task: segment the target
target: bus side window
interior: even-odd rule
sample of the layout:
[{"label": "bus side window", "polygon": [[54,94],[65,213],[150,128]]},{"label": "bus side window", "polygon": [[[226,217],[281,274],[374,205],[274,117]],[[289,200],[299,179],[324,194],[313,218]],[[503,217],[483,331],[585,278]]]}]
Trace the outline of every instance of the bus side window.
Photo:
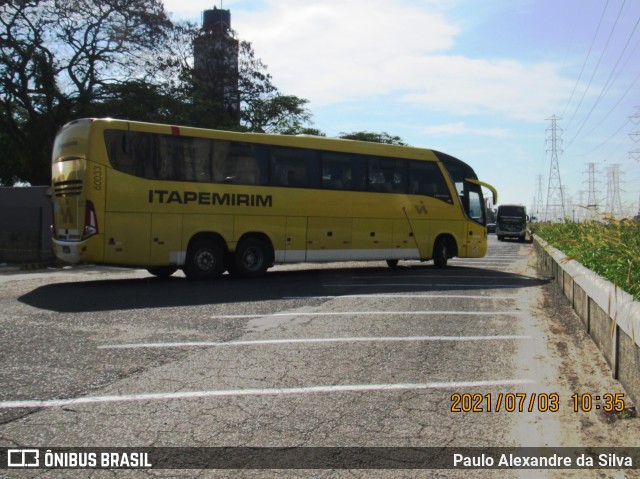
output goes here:
[{"label": "bus side window", "polygon": [[353,186],[352,164],[350,155],[335,153],[322,153],[322,187],[326,189],[351,190]]},{"label": "bus side window", "polygon": [[303,188],[316,186],[316,181],[313,181],[314,173],[317,169],[314,164],[315,160],[314,155],[310,151],[302,149],[286,148],[271,148],[270,161],[271,181],[271,185],[276,186],[285,186]]},{"label": "bus side window", "polygon": [[367,189],[370,191],[379,192],[390,191],[390,185],[387,185],[385,179],[380,163],[380,158],[369,158],[367,162],[368,166],[367,185]]},{"label": "bus side window", "polygon": [[185,178],[190,181],[203,182],[222,182],[223,176],[222,166],[228,154],[229,145],[229,141],[202,139],[204,138],[192,138],[185,160],[184,170]]},{"label": "bus side window", "polygon": [[152,141],[154,134],[131,132],[130,134],[131,142],[131,155],[133,159],[134,175],[145,178],[156,179],[155,172],[157,170],[156,166],[158,151],[157,145]]},{"label": "bus side window", "polygon": [[265,179],[264,168],[262,167],[264,155],[259,155],[256,150],[260,149],[259,145],[253,145],[248,143],[232,142],[229,149],[229,153],[225,161],[224,166],[223,182],[233,184],[258,185],[265,184]]},{"label": "bus side window", "polygon": [[132,153],[132,148],[130,135],[128,132],[120,130],[105,130],[104,135],[107,154],[112,167],[119,171],[130,174],[136,174],[135,162]]},{"label": "bus side window", "polygon": [[406,160],[387,158],[368,158],[368,187],[369,191],[386,192],[403,193],[407,191],[406,170]]},{"label": "bus side window", "polygon": [[186,137],[176,137],[165,135],[154,135],[154,142],[158,143],[159,154],[155,155],[154,168],[154,178],[162,180],[187,181],[192,180],[189,170],[188,158],[184,151],[189,147],[190,138]]},{"label": "bus side window", "polygon": [[410,183],[410,193],[415,194],[428,196],[450,203],[452,202],[451,196],[445,180],[439,168],[437,163],[433,162],[415,161],[410,161],[409,169]]}]

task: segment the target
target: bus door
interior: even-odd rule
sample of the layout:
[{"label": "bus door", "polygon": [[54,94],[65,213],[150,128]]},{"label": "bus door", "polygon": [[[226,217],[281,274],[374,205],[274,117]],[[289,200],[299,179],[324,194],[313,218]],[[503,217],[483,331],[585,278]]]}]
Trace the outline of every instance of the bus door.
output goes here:
[{"label": "bus door", "polygon": [[471,221],[466,222],[464,247],[466,247],[466,257],[483,257],[486,253],[487,242],[486,221],[486,209],[480,185],[470,183],[466,181],[463,184],[463,193],[461,197],[466,215]]},{"label": "bus door", "polygon": [[154,213],[152,214],[150,256],[149,264],[162,266],[170,264],[178,266],[184,264],[185,256],[183,252],[186,248],[182,249],[181,239],[183,214],[162,214]]}]

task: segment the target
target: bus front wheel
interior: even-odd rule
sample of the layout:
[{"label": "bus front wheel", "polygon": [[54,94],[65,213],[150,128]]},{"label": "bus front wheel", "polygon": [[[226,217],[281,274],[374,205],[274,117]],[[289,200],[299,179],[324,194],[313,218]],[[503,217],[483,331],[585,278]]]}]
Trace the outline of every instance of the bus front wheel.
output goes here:
[{"label": "bus front wheel", "polygon": [[224,252],[219,243],[210,239],[198,239],[188,248],[186,260],[183,270],[188,279],[197,280],[201,280],[212,279],[220,275],[224,268]]},{"label": "bus front wheel", "polygon": [[448,241],[444,238],[440,237],[442,238],[438,238],[434,246],[434,252],[433,257],[434,265],[438,268],[442,268],[446,267],[449,256],[449,248]]},{"label": "bus front wheel", "polygon": [[273,252],[269,244],[257,237],[243,239],[238,245],[233,259],[234,263],[234,273],[242,277],[256,277],[264,275],[267,270],[271,265],[273,261]]}]

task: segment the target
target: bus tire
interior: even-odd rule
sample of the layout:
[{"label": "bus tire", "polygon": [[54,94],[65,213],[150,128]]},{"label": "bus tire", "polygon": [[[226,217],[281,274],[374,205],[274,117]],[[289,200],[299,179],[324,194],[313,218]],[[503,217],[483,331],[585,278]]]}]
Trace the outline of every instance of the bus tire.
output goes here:
[{"label": "bus tire", "polygon": [[262,239],[257,237],[250,237],[240,241],[236,249],[234,256],[234,267],[229,271],[236,275],[243,277],[258,277],[264,275],[267,270],[273,263],[273,251],[270,245]]},{"label": "bus tire", "polygon": [[155,267],[147,268],[147,271],[154,276],[161,278],[168,278],[176,272],[178,268],[171,266],[161,266]]},{"label": "bus tire", "polygon": [[184,272],[188,279],[193,280],[203,280],[212,279],[220,275],[224,269],[224,250],[220,243],[210,239],[203,238],[194,241],[188,248],[185,264],[183,268]]},{"label": "bus tire", "polygon": [[391,260],[386,260],[386,262],[389,268],[396,268],[398,265],[399,261],[395,259]]},{"label": "bus tire", "polygon": [[436,268],[445,268],[447,264],[449,257],[449,245],[447,239],[443,237],[439,237],[436,241],[434,247],[433,258],[434,264]]}]

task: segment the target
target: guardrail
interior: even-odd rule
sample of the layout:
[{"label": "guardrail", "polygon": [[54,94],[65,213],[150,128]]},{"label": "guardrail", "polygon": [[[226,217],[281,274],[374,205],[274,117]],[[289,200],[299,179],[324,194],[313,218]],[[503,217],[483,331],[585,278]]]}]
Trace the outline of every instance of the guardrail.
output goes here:
[{"label": "guardrail", "polygon": [[533,235],[534,245],[538,262],[537,266],[544,274],[551,275],[582,321],[588,333],[602,353],[613,373],[613,377],[621,383],[636,405],[640,405],[640,302],[634,301],[633,297],[615,286],[581,264],[550,245],[538,236]]}]

